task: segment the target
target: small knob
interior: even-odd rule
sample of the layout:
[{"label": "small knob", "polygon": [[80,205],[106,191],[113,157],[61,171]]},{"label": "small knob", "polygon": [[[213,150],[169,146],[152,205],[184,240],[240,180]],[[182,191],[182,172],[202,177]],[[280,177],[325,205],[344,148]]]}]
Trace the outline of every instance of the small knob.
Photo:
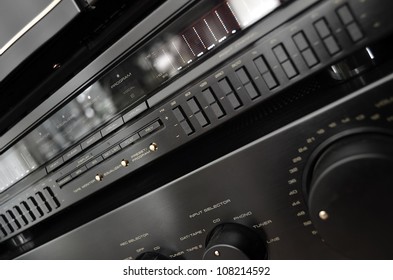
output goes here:
[{"label": "small knob", "polygon": [[232,259],[236,260],[259,259],[266,259],[267,255],[267,252],[264,239],[260,234],[251,228],[240,224],[230,223],[225,223],[217,226],[211,231],[206,240],[206,248],[203,259],[212,260],[216,260],[221,259],[228,260]]},{"label": "small knob", "polygon": [[157,144],[153,142],[153,144],[152,142],[149,146],[150,151],[153,151],[154,152],[158,150],[158,145]]},{"label": "small knob", "polygon": [[99,182],[103,180],[103,175],[101,174],[96,174],[95,179],[95,180]]},{"label": "small knob", "polygon": [[124,158],[121,162],[121,164],[124,168],[125,167],[129,166],[129,161],[125,159]]}]

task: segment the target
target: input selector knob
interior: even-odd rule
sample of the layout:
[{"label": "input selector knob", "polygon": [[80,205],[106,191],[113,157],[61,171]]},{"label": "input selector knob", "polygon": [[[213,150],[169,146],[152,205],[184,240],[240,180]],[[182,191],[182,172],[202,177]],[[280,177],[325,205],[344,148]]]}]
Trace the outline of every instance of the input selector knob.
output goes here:
[{"label": "input selector knob", "polygon": [[206,241],[206,247],[203,259],[212,260],[222,259],[227,260],[236,259],[234,260],[261,259],[266,259],[267,255],[266,243],[263,237],[256,231],[244,225],[232,223],[225,223],[217,226],[208,234]]}]

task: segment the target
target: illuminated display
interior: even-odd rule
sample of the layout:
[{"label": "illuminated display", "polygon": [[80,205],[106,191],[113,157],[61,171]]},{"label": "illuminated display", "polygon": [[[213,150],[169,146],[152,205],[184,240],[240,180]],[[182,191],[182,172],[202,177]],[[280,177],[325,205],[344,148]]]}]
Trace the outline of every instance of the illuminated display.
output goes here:
[{"label": "illuminated display", "polygon": [[193,10],[170,25],[157,36],[110,71],[61,108],[17,143],[0,156],[0,193],[60,154],[72,145],[76,143],[123,110],[136,104],[147,96],[152,94],[171,78],[177,75],[195,62],[203,58],[212,50],[218,47],[238,32],[246,28],[281,5],[281,0],[231,0],[229,1],[202,1],[198,3],[197,13]]}]

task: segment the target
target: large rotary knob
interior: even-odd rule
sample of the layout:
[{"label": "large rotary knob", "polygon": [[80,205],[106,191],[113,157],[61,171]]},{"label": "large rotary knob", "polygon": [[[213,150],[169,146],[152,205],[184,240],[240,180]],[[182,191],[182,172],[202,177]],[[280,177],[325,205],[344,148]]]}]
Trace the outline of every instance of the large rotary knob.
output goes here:
[{"label": "large rotary knob", "polygon": [[266,243],[260,233],[244,225],[232,223],[225,223],[217,226],[208,234],[206,241],[206,250],[203,259],[212,260],[216,259],[231,260],[264,259],[267,257]]},{"label": "large rotary knob", "polygon": [[386,135],[374,133],[366,133],[348,136],[332,143],[319,154],[309,173],[308,194],[308,204],[312,221],[325,243],[347,258],[356,259],[393,259],[393,242],[391,242],[393,234],[393,137]]}]

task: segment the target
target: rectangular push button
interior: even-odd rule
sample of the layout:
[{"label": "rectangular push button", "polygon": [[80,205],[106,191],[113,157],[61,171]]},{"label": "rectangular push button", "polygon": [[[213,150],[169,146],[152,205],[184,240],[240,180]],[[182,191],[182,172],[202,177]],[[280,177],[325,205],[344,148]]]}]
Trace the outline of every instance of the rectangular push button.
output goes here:
[{"label": "rectangular push button", "polygon": [[57,168],[64,163],[64,162],[63,158],[58,158],[58,159],[52,162],[47,166],[46,165],[46,169],[48,173]]},{"label": "rectangular push button", "polygon": [[337,9],[337,13],[340,19],[344,25],[348,25],[350,23],[354,21],[354,18],[352,14],[347,5],[345,5]]},{"label": "rectangular push button", "polygon": [[306,50],[302,52],[302,55],[307,64],[310,68],[319,63],[319,61],[316,57],[312,50],[310,49],[306,49]]},{"label": "rectangular push button", "polygon": [[268,72],[262,75],[262,76],[267,86],[270,90],[273,89],[278,86],[278,84],[275,79],[271,72]]},{"label": "rectangular push button", "polygon": [[190,125],[189,124],[187,120],[183,120],[185,121],[180,122],[180,124],[182,128],[187,135],[191,135],[194,131]]},{"label": "rectangular push button", "polygon": [[354,23],[349,24],[346,28],[348,32],[348,33],[351,38],[353,42],[356,42],[360,40],[364,37],[363,34],[358,25],[356,22],[352,22]]},{"label": "rectangular push button", "polygon": [[284,71],[289,79],[293,78],[294,77],[299,73],[297,71],[290,60],[287,61],[282,64],[282,66],[284,70]]},{"label": "rectangular push button", "polygon": [[159,128],[162,125],[158,122],[160,121],[157,121],[153,123],[148,126],[139,132],[139,136],[142,137],[146,136],[146,135],[151,133]]},{"label": "rectangular push button", "polygon": [[147,104],[145,102],[141,103],[141,104],[134,108],[123,116],[123,118],[124,122],[128,122],[130,120],[134,118],[148,109]]},{"label": "rectangular push button", "polygon": [[82,149],[80,145],[77,146],[67,152],[63,157],[64,161],[66,161],[73,157],[82,151]]},{"label": "rectangular push button", "polygon": [[273,48],[273,50],[279,62],[282,63],[287,60],[289,59],[287,54],[282,44],[279,45]]},{"label": "rectangular push button", "polygon": [[120,144],[121,148],[123,148],[127,146],[128,146],[136,141],[140,138],[138,134],[135,134],[131,136],[122,142]]},{"label": "rectangular push button", "polygon": [[88,138],[84,141],[81,144],[82,149],[85,149],[95,143],[102,138],[101,134],[102,133],[98,132]]},{"label": "rectangular push button", "polygon": [[340,51],[340,48],[335,39],[333,36],[330,36],[325,39],[324,38],[324,43],[328,51],[332,56]]},{"label": "rectangular push button", "polygon": [[227,95],[227,97],[230,103],[234,109],[240,108],[241,104],[238,98],[237,97],[234,93],[231,93]]},{"label": "rectangular push button", "polygon": [[223,79],[218,82],[221,89],[225,94],[228,94],[232,92],[232,90],[231,86],[230,86],[228,81],[227,78],[225,78]]},{"label": "rectangular push button", "polygon": [[215,103],[216,101],[216,100],[213,94],[211,89],[209,88],[206,89],[202,91],[202,92],[206,100],[209,105]]},{"label": "rectangular push button", "polygon": [[223,111],[220,106],[216,103],[211,104],[210,106],[212,109],[217,118],[220,118],[225,115]]},{"label": "rectangular push button", "polygon": [[87,162],[86,167],[89,169],[98,164],[102,161],[103,161],[103,160],[102,156],[99,156],[88,163]]},{"label": "rectangular push button", "polygon": [[303,32],[299,32],[293,36],[293,39],[296,45],[299,50],[299,51],[303,51],[308,48],[309,48],[309,44]]},{"label": "rectangular push button", "polygon": [[251,82],[249,83],[244,86],[248,94],[252,100],[258,97],[259,95],[259,94],[253,84]]},{"label": "rectangular push button", "polygon": [[193,114],[194,114],[200,111],[200,109],[197,103],[196,102],[195,98],[190,98],[192,99],[187,100],[187,103]]},{"label": "rectangular push button", "polygon": [[124,123],[122,118],[118,118],[118,119],[111,123],[101,130],[101,133],[103,137],[107,135],[117,129],[121,126],[124,124],[122,123]]},{"label": "rectangular push button", "polygon": [[243,85],[244,85],[250,82],[250,80],[247,73],[246,74],[246,69],[245,71],[244,67],[239,68],[241,69],[236,70],[236,73],[239,79]]},{"label": "rectangular push button", "polygon": [[255,59],[254,58],[254,63],[256,66],[259,72],[262,74],[270,71],[264,59],[265,58],[259,57]]},{"label": "rectangular push button", "polygon": [[177,107],[172,110],[174,115],[175,115],[175,118],[178,119],[176,120],[180,122],[184,120],[185,118],[183,113],[180,108],[181,107]]},{"label": "rectangular push button", "polygon": [[325,38],[331,34],[331,32],[325,20],[326,19],[321,19],[314,23],[314,24],[316,31],[317,29],[318,34],[321,38]]}]

